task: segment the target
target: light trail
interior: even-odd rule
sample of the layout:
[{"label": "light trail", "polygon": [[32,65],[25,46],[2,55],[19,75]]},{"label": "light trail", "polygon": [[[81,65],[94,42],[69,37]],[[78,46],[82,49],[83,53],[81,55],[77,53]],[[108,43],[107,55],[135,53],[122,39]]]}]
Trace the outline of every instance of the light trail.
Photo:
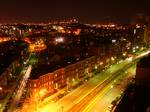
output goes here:
[{"label": "light trail", "polygon": [[23,93],[23,91],[25,87],[29,77],[30,77],[31,69],[32,71],[32,67],[30,64],[26,72],[26,73],[23,77],[21,81],[20,85],[17,92],[16,93],[14,100],[16,102],[18,102],[20,99]]},{"label": "light trail", "polygon": [[150,51],[147,51],[143,53],[135,57],[137,58],[135,59],[140,58],[141,58],[149,54],[150,52]]},{"label": "light trail", "polygon": [[[87,106],[82,110],[79,112],[83,111],[81,112],[110,112],[107,110],[109,105],[110,105],[110,101],[111,102],[118,96],[119,96],[123,88],[124,89],[125,89],[127,85],[128,81],[124,80],[125,79],[130,76],[131,77],[135,75],[136,67],[134,64],[132,67],[127,70],[127,73],[124,72],[124,73],[115,79],[115,82],[113,81],[108,84],[101,92],[97,94],[95,98],[93,98]],[[121,88],[118,88],[116,84],[122,85],[121,86]],[[111,88],[111,85],[113,85],[113,88]],[[120,80],[121,79],[123,80]]]}]

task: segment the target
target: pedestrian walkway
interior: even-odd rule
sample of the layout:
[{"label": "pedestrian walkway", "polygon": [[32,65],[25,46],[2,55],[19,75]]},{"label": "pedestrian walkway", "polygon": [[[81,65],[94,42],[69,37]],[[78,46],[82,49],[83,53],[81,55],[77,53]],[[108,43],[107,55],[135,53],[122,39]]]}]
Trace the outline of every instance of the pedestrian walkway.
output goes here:
[{"label": "pedestrian walkway", "polygon": [[44,99],[45,100],[41,102],[43,103],[40,105],[42,105],[48,102],[53,101],[56,99],[57,99],[58,95],[62,94],[66,92],[67,92],[67,87],[65,87],[59,90],[55,93],[51,95]]}]

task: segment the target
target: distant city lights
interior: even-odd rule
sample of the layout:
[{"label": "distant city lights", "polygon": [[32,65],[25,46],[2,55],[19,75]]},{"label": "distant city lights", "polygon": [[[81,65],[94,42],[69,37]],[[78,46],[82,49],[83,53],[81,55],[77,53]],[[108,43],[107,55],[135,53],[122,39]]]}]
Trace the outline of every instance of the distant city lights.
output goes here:
[{"label": "distant city lights", "polygon": [[56,45],[58,43],[63,43],[64,42],[64,38],[62,37],[58,37],[60,38],[56,38],[55,41]]}]

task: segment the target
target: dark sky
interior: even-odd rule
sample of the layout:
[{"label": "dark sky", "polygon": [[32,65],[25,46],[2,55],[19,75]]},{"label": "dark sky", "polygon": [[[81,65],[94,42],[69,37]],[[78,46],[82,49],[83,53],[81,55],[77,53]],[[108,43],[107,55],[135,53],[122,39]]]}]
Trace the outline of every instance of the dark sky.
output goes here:
[{"label": "dark sky", "polygon": [[2,0],[4,1],[0,1],[0,22],[33,22],[53,20],[59,20],[68,19],[74,17],[79,19],[79,21],[85,22],[96,23],[110,20],[115,21],[126,22],[138,14],[148,15],[149,17],[150,13],[150,0]]}]

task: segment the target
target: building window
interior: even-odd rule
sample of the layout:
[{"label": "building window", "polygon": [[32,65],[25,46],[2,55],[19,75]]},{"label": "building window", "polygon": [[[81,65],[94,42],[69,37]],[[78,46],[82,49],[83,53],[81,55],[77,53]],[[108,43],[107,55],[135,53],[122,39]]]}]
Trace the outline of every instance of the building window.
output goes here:
[{"label": "building window", "polygon": [[34,87],[36,87],[36,84],[34,84]]}]

